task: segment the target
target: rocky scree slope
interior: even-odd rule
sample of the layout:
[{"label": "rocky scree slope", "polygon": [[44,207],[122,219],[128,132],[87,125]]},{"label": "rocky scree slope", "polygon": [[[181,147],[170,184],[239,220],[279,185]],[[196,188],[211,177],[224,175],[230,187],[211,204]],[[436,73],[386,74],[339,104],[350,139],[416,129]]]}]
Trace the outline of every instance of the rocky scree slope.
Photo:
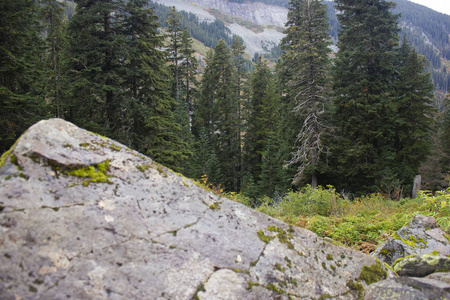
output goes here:
[{"label": "rocky scree slope", "polygon": [[199,187],[192,181],[172,172],[148,158],[114,141],[88,132],[60,119],[53,119],[35,124],[17,142],[11,150],[3,155],[0,162],[0,299],[146,299],[289,299],[331,297],[343,299],[355,299],[361,296],[361,288],[385,275],[378,260],[364,254],[330,244],[309,231],[292,227],[233,201],[223,199]]}]

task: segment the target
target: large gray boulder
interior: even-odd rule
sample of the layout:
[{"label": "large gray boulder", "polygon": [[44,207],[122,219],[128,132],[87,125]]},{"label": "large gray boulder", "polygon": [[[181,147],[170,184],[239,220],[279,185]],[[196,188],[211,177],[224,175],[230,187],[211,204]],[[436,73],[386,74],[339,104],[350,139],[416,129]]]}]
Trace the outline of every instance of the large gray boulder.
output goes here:
[{"label": "large gray boulder", "polygon": [[327,297],[353,299],[360,297],[363,288],[385,276],[385,272],[375,258],[325,242],[310,231],[290,226],[235,202],[221,198],[199,187],[192,181],[172,172],[148,158],[113,141],[88,132],[60,119],[39,122],[29,129],[0,160],[0,299],[167,299],[295,299]]},{"label": "large gray boulder", "polygon": [[388,242],[378,247],[372,255],[376,257],[387,264],[392,265],[398,259],[406,256],[427,254],[436,252],[442,255],[450,255],[450,244],[444,231],[437,227],[436,220],[432,217],[427,217],[420,214],[417,214],[408,224],[396,232],[388,241]]}]

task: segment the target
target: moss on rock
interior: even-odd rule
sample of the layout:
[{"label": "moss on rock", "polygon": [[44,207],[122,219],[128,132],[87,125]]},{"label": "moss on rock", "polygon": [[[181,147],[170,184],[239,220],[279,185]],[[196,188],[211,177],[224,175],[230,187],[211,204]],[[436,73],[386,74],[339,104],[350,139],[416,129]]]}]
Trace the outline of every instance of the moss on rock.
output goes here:
[{"label": "moss on rock", "polygon": [[362,269],[359,279],[366,282],[367,285],[386,279],[387,275],[387,273],[383,268],[383,266],[379,260],[377,259],[375,264],[374,264],[370,266],[364,266]]},{"label": "moss on rock", "polygon": [[70,176],[73,176],[81,178],[88,178],[88,179],[83,182],[83,186],[87,186],[91,183],[111,183],[109,180],[110,176],[107,175],[107,170],[109,169],[109,165],[110,161],[106,159],[106,161],[101,163],[76,169],[66,170],[64,173]]}]

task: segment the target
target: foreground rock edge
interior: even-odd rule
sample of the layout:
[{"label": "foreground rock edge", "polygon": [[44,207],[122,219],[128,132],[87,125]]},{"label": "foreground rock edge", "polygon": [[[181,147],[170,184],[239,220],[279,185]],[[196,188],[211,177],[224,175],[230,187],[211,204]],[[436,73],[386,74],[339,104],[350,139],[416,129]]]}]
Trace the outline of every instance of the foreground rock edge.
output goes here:
[{"label": "foreground rock edge", "polygon": [[[333,297],[350,299],[359,298],[366,285],[385,276],[380,264],[367,255],[327,243],[311,232],[300,228],[294,228],[242,205],[219,197],[196,186],[194,182],[179,175],[114,141],[90,133],[62,120],[53,119],[35,124],[18,141],[13,149],[2,158],[0,173],[0,299],[33,297],[60,298],[68,296],[90,299],[141,297],[189,299],[193,297],[224,299],[230,295],[252,299],[268,299],[274,297]],[[226,288],[231,282],[235,288]]]}]

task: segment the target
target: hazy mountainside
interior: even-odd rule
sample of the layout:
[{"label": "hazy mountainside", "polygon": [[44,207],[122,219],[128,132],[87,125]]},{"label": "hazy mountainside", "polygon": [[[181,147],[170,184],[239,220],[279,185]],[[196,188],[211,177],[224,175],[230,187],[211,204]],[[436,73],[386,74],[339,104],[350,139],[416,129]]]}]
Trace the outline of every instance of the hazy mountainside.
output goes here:
[{"label": "hazy mountainside", "polygon": [[[153,0],[157,3],[168,6],[176,6],[177,10],[183,10],[194,13],[202,20],[209,22],[218,19],[223,21],[232,34],[240,35],[244,40],[248,51],[251,55],[263,52],[279,42],[283,35],[280,31],[286,20],[287,14],[288,0],[162,0]],[[402,30],[401,36],[405,36],[418,52],[426,57],[430,63],[429,70],[432,76],[436,88],[439,102],[443,99],[443,94],[448,91],[450,80],[448,73],[450,53],[449,35],[450,31],[450,16],[432,10],[426,7],[404,0],[392,0],[398,4],[393,13],[401,14],[399,24]],[[330,32],[333,42],[337,41],[339,27],[333,2],[327,0],[328,16],[330,24]]]},{"label": "hazy mountainside", "polygon": [[[276,6],[272,6],[260,3],[246,3],[242,4],[229,2],[224,0],[196,0],[192,1],[178,0],[153,0],[154,3],[167,6],[175,6],[178,11],[184,11],[194,13],[205,24],[218,19],[226,24],[232,35],[238,35],[242,37],[245,43],[247,52],[252,56],[256,53],[263,53],[265,48],[270,49],[273,45],[277,45],[283,36],[282,31],[287,18],[287,8]],[[164,16],[160,15],[156,12],[160,18],[161,23],[164,22]],[[202,41],[203,40],[191,32],[193,37]]]},{"label": "hazy mountainside", "polygon": [[441,109],[444,95],[449,89],[450,81],[449,73],[450,45],[449,37],[450,33],[450,16],[445,14],[439,13],[423,6],[404,0],[393,0],[398,4],[394,11],[396,13],[400,13],[401,15],[399,22],[402,32],[418,52],[420,54],[425,56],[429,62],[429,68],[437,93],[436,93]]}]

